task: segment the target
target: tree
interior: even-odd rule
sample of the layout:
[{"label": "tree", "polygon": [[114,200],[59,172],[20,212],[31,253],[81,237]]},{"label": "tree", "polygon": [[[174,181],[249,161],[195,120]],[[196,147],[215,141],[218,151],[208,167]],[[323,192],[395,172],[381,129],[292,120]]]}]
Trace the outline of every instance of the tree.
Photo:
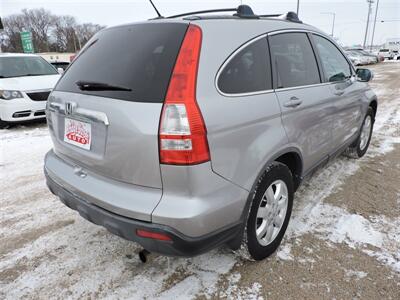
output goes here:
[{"label": "tree", "polygon": [[42,8],[40,9],[23,9],[22,13],[11,15],[3,19],[4,30],[0,32],[0,45],[3,51],[10,52],[23,52],[20,34],[21,31],[28,31],[32,32],[32,36],[35,52],[46,52],[50,51],[61,52],[74,52],[79,51],[90,38],[98,31],[105,27],[90,23],[78,24],[75,18],[67,15],[59,16],[54,15],[50,12]]}]

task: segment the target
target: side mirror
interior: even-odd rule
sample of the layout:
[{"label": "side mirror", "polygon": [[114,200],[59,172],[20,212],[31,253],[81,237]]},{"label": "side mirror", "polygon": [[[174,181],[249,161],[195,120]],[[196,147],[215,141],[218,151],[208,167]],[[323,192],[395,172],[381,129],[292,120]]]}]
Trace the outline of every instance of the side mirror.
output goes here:
[{"label": "side mirror", "polygon": [[372,80],[373,78],[373,72],[371,70],[367,69],[360,68],[356,70],[356,72],[357,80],[363,82],[368,82]]},{"label": "side mirror", "polygon": [[59,74],[63,74],[64,73],[64,69],[62,68],[57,68],[57,70]]}]

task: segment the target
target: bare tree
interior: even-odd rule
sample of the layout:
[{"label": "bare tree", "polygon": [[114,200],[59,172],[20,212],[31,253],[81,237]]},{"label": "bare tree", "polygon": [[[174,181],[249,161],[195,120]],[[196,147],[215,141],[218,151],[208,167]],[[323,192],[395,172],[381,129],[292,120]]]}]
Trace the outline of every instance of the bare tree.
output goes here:
[{"label": "bare tree", "polygon": [[78,24],[73,16],[57,16],[44,9],[33,9],[31,10],[23,9],[21,14],[17,14],[9,16],[3,19],[4,30],[0,34],[0,45],[4,51],[13,52],[22,52],[22,48],[20,32],[24,31],[28,31],[32,32],[32,36],[35,52],[46,52],[50,51],[63,52],[75,52],[81,49],[88,40],[98,31],[105,27],[95,24],[90,23]]},{"label": "bare tree", "polygon": [[38,52],[42,52],[49,51],[49,34],[51,29],[55,22],[56,17],[49,12],[42,8],[40,9],[34,9],[30,10],[24,9],[22,10],[22,14],[24,18],[26,30],[30,30],[32,33],[33,42],[36,47]]},{"label": "bare tree", "polygon": [[55,27],[53,31],[53,35],[56,40],[56,47],[59,51],[66,52],[75,52],[80,48],[76,41],[77,39],[75,29],[77,26],[75,18],[68,16],[61,16],[56,18]]},{"label": "bare tree", "polygon": [[4,30],[0,34],[1,39],[2,47],[4,51],[15,52],[22,52],[22,44],[20,36],[20,32],[24,30],[24,20],[22,15],[13,15],[3,19]]},{"label": "bare tree", "polygon": [[85,45],[93,35],[104,28],[106,27],[97,24],[89,23],[85,23],[80,25],[79,24],[76,28],[76,31],[77,35],[79,38],[80,48],[83,47],[84,43]]}]

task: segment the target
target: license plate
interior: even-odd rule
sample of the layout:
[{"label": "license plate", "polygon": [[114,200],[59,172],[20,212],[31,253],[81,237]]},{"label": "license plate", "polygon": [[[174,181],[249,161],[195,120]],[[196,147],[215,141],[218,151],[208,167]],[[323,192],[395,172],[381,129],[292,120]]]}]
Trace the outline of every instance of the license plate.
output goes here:
[{"label": "license plate", "polygon": [[90,151],[91,143],[91,124],[71,119],[65,118],[64,139],[65,142]]}]

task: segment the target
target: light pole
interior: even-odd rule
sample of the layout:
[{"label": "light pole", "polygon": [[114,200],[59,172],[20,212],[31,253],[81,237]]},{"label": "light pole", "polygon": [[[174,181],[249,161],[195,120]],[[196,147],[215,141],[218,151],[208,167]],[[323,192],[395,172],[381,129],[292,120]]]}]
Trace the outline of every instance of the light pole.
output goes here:
[{"label": "light pole", "polygon": [[363,45],[364,50],[365,49],[367,40],[367,37],[369,25],[370,14],[371,10],[371,6],[374,1],[372,0],[367,0],[368,5],[368,9],[367,20],[365,34]]},{"label": "light pole", "polygon": [[333,39],[334,33],[335,20],[336,14],[332,12],[323,12],[320,14],[328,14],[333,16],[333,20],[332,24],[331,35]]},{"label": "light pole", "polygon": [[299,15],[299,4],[300,0],[297,0],[297,15]]},{"label": "light pole", "polygon": [[370,47],[370,51],[372,51],[373,44],[374,40],[375,29],[376,25],[377,14],[378,12],[379,0],[377,0],[376,8],[375,12],[374,23],[372,35]]}]

